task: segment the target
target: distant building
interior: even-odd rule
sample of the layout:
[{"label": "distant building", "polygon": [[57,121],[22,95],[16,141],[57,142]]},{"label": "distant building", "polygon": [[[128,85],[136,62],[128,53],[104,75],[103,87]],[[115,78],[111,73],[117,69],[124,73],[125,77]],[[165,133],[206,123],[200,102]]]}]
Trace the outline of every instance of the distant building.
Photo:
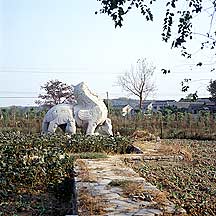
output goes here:
[{"label": "distant building", "polygon": [[172,103],[177,102],[174,100],[155,100],[152,105],[153,107],[153,112],[157,112],[162,110],[167,107],[171,106]]},{"label": "distant building", "polygon": [[189,110],[190,102],[174,102],[169,105],[174,108],[175,108],[180,111],[183,112],[187,112]]},{"label": "distant building", "polygon": [[148,100],[150,101],[144,101],[143,105],[143,109],[142,109],[144,113],[149,112],[156,112],[161,111],[165,108],[173,105],[171,104],[177,102],[174,100],[150,100],[152,101]]},{"label": "distant building", "polygon": [[133,107],[129,105],[127,105],[123,107],[122,110],[122,116],[130,115],[132,110],[133,110]]},{"label": "distant building", "polygon": [[212,103],[212,102],[211,98],[199,98],[195,101],[197,102],[206,103],[204,104]]},{"label": "distant building", "polygon": [[[211,99],[207,98],[198,98],[196,102],[187,101],[181,100],[178,102],[174,100],[147,100],[143,101],[142,112],[145,113],[154,113],[159,111],[163,111],[166,108],[172,108],[176,109],[181,112],[189,112],[193,114],[197,114],[200,110],[208,111],[216,113],[216,106],[215,102],[212,102]],[[139,100],[124,98],[120,98],[116,99],[111,99],[112,107],[116,109],[121,110],[122,114],[122,115],[126,115],[130,113],[132,115],[140,111],[139,106]]]},{"label": "distant building", "polygon": [[204,104],[205,103],[199,102],[191,102],[189,106],[188,111],[189,112],[193,114],[198,114],[199,112],[199,111],[203,110]]},{"label": "distant building", "polygon": [[204,99],[199,99],[195,102],[179,102],[173,103],[173,107],[176,107],[179,111],[188,112],[194,114],[198,114],[201,110],[213,112],[216,112],[216,107],[215,103],[208,99],[202,100]]},{"label": "distant building", "polygon": [[147,113],[151,112],[153,108],[153,104],[152,101],[144,101],[143,103],[143,107],[142,111],[145,113]]},{"label": "distant building", "polygon": [[137,102],[139,101],[135,99],[123,98],[118,98],[116,99],[112,99],[110,100],[113,108],[121,109],[125,106],[129,105],[134,108],[135,107],[136,107],[139,102]]}]

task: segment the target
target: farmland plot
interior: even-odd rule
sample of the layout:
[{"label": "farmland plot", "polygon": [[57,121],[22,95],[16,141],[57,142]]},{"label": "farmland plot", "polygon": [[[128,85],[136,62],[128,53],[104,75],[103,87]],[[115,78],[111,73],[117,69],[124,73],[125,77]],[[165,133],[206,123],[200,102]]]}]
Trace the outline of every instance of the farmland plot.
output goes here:
[{"label": "farmland plot", "polygon": [[183,207],[189,215],[216,215],[216,141],[177,140],[163,140],[161,146],[161,150],[164,154],[177,153],[183,154],[185,156],[185,160],[176,162],[166,161],[146,161],[139,164],[132,164],[133,168],[141,174],[146,180],[155,185],[167,194],[168,198],[180,207]]},{"label": "farmland plot", "polygon": [[[70,213],[70,207],[69,203],[72,189],[70,180],[73,178],[73,164],[75,157],[100,157],[107,153],[115,154],[118,153],[123,153],[129,144],[129,140],[123,137],[108,138],[98,137],[87,137],[79,135],[70,137],[60,135],[50,136],[40,136],[39,134],[27,135],[14,132],[0,132],[0,215],[17,215],[21,216],[30,215],[64,215]],[[216,211],[216,141],[176,140],[162,140],[158,153],[171,155],[180,154],[184,155],[185,160],[173,162],[169,161],[146,161],[131,165],[136,171],[148,181],[156,186],[166,194],[167,198],[186,210],[189,215],[215,215]]]}]

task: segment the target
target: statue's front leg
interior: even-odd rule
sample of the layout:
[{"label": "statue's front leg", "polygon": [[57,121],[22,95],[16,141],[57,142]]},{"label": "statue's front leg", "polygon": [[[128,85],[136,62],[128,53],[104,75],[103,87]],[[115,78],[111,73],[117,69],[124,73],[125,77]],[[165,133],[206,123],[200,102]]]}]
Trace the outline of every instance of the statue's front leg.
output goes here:
[{"label": "statue's front leg", "polygon": [[75,121],[71,120],[67,122],[66,131],[64,132],[71,134],[76,134],[76,126]]},{"label": "statue's front leg", "polygon": [[95,122],[89,122],[88,125],[86,132],[86,135],[94,135],[95,134],[95,130],[97,126],[97,123]]},{"label": "statue's front leg", "polygon": [[56,130],[58,126],[57,122],[55,121],[51,121],[49,124],[47,132],[50,133],[54,133]]},{"label": "statue's front leg", "polygon": [[42,124],[42,134],[44,134],[48,133],[48,129],[49,123],[44,121]]}]

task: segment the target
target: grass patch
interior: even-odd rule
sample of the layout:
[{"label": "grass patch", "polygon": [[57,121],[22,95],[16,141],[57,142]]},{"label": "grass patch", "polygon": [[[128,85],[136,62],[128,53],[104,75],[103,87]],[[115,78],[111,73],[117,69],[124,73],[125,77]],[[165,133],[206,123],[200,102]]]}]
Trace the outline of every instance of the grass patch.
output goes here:
[{"label": "grass patch", "polygon": [[106,153],[94,152],[82,152],[84,153],[73,154],[74,158],[76,159],[80,158],[78,159],[94,159],[107,158],[107,154]]}]

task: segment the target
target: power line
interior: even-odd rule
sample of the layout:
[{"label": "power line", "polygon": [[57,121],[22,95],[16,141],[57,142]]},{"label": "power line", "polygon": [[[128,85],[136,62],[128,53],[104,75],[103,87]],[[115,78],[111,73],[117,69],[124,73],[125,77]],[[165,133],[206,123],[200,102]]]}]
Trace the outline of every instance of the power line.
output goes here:
[{"label": "power line", "polygon": [[24,92],[10,91],[0,91],[0,94],[38,94],[38,92],[22,91]]},{"label": "power line", "polygon": [[35,97],[21,96],[23,97],[17,96],[0,96],[0,99],[25,99],[29,98],[34,99],[32,98],[37,98],[39,97]]},{"label": "power line", "polygon": [[[39,71],[36,71],[32,70],[32,71],[16,70],[0,70],[0,73],[28,73],[33,74],[31,73],[40,74],[56,74],[54,73],[63,74],[70,74],[75,73],[71,71],[41,71],[43,70]],[[83,73],[90,73],[88,72],[81,72]],[[76,73],[80,73],[80,72],[74,72]]]},{"label": "power line", "polygon": [[[39,71],[35,70],[27,70],[29,71],[21,70],[1,70],[0,68],[0,73],[21,73],[38,74],[88,74],[86,73],[93,74],[100,74],[103,72],[99,71],[53,71],[37,70]],[[109,72],[109,74],[121,74],[121,72]]]}]

